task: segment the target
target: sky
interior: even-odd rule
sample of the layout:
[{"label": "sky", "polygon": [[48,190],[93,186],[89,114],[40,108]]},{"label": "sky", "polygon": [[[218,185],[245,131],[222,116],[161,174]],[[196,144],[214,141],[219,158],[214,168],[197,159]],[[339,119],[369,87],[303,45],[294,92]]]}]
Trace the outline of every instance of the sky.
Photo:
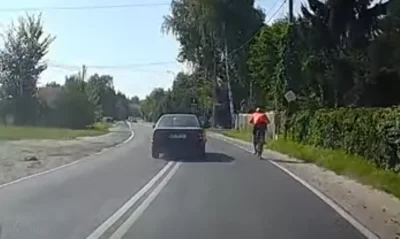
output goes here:
[{"label": "sky", "polygon": [[[156,87],[170,88],[175,74],[186,68],[176,61],[179,48],[179,44],[173,36],[164,34],[160,31],[164,15],[169,15],[169,6],[170,0],[71,0],[67,1],[59,0],[13,0],[0,3],[0,31],[4,31],[11,22],[24,15],[27,10],[31,13],[42,13],[42,18],[46,32],[56,37],[49,50],[49,54],[44,57],[49,62],[49,68],[41,74],[39,84],[43,85],[49,82],[64,83],[65,76],[76,73],[80,70],[84,63],[87,67],[88,75],[96,73],[113,75],[114,79],[114,87],[128,96],[138,96],[142,99]],[[256,4],[272,15],[278,8],[283,0],[257,0]],[[61,7],[125,5],[143,5],[124,8],[108,8],[61,10],[53,9]],[[287,14],[287,3],[283,8],[277,12],[275,18]],[[33,8],[41,10],[29,11]]]}]

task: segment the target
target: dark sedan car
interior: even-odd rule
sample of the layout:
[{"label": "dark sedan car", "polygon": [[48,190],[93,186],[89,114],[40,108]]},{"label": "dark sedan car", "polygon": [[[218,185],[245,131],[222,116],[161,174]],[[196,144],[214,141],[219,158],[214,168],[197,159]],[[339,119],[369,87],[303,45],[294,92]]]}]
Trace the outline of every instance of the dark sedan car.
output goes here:
[{"label": "dark sedan car", "polygon": [[205,147],[206,143],[205,132],[200,123],[196,115],[190,114],[167,114],[162,116],[154,126],[152,142],[152,158],[159,158],[160,154],[164,154],[176,156],[188,156],[205,157]]}]

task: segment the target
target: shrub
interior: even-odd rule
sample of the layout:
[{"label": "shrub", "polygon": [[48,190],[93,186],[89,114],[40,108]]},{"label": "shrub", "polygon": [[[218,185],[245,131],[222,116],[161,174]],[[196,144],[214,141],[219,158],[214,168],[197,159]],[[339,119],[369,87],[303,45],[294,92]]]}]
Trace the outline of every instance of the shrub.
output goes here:
[{"label": "shrub", "polygon": [[343,149],[348,153],[361,156],[380,167],[391,169],[400,169],[400,107],[393,108],[351,108],[323,109],[315,111],[302,111],[298,112],[292,116],[289,122],[289,137],[297,142],[330,149]]},{"label": "shrub", "polygon": [[110,127],[109,123],[105,122],[96,122],[92,124],[87,126],[88,129],[96,130],[101,131],[108,131],[109,126]]}]

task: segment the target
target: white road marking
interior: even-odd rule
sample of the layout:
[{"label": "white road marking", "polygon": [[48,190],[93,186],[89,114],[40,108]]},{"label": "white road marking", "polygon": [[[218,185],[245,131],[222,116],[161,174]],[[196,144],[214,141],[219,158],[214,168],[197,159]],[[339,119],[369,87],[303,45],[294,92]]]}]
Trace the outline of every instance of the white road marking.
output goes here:
[{"label": "white road marking", "polygon": [[[346,220],[354,227],[363,234],[366,238],[371,239],[380,239],[380,237],[378,236],[362,224],[339,205],[331,199],[314,187],[296,175],[291,171],[275,162],[271,160],[267,160],[281,170],[290,176],[312,192]],[[251,144],[246,142],[239,140],[231,138],[226,138],[226,136],[220,135],[216,136],[211,135],[213,138],[222,140],[238,147],[248,152],[253,153],[253,152],[245,147],[233,142],[238,142],[247,144]]]},{"label": "white road marking", "polygon": [[101,237],[115,222],[123,216],[123,214],[127,212],[145,193],[149,191],[154,184],[162,177],[173,164],[173,162],[169,162],[158,173],[139,191],[131,198],[117,211],[110,217],[105,221],[94,231],[85,239],[97,239]]},{"label": "white road marking", "polygon": [[308,189],[312,192],[332,208],[340,215],[358,230],[367,238],[370,239],[378,239],[381,237],[379,237],[359,222],[347,212],[340,206],[331,199],[321,192],[305,181],[296,175],[294,173],[275,162],[270,160],[268,161],[289,175]]},{"label": "white road marking", "polygon": [[120,144],[121,145],[125,144],[131,141],[134,137],[134,132],[132,128],[131,123],[128,121],[126,121],[126,123],[128,126],[131,133],[130,137]]},{"label": "white road marking", "polygon": [[109,239],[120,239],[123,237],[139,218],[143,213],[150,205],[175,174],[179,168],[181,163],[179,162],[174,165],[174,166],[171,170],[160,183],[142,203],[131,215],[110,237]]},{"label": "white road marking", "polygon": [[[30,175],[25,177],[20,178],[11,182],[10,182],[0,185],[0,189],[32,178],[51,173],[52,172],[74,165],[81,162],[85,157],[78,160],[62,165],[58,167],[53,168],[39,173]],[[114,146],[109,147],[105,148],[99,152],[98,152],[94,154],[100,154],[110,149],[127,143],[133,139],[135,135],[134,132],[129,124],[128,125],[129,129],[130,128],[131,133],[130,137],[123,142]]]}]

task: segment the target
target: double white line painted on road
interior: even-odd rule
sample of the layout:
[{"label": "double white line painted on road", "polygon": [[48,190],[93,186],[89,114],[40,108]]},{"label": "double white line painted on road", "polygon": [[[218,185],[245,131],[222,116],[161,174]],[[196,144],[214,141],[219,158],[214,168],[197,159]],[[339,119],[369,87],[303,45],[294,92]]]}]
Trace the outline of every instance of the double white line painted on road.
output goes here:
[{"label": "double white line painted on road", "polygon": [[164,175],[169,170],[172,166],[172,168],[168,173],[151,193],[137,208],[121,226],[114,232],[110,238],[115,239],[120,239],[128,230],[135,222],[150,204],[157,196],[160,192],[166,185],[179,168],[180,164],[179,162],[174,164],[173,162],[170,162],[156,175],[139,191],[131,198],[117,211],[110,217],[105,221],[90,235],[85,239],[98,239],[117,222],[120,218],[142,198]]},{"label": "double white line painted on road", "polygon": [[160,183],[152,192],[143,202],[131,215],[111,236],[110,239],[121,239],[137,220],[150,205],[151,203],[157,196],[170,180],[174,174],[175,174],[178,169],[180,165],[180,163],[176,163],[172,169],[171,170]]}]

